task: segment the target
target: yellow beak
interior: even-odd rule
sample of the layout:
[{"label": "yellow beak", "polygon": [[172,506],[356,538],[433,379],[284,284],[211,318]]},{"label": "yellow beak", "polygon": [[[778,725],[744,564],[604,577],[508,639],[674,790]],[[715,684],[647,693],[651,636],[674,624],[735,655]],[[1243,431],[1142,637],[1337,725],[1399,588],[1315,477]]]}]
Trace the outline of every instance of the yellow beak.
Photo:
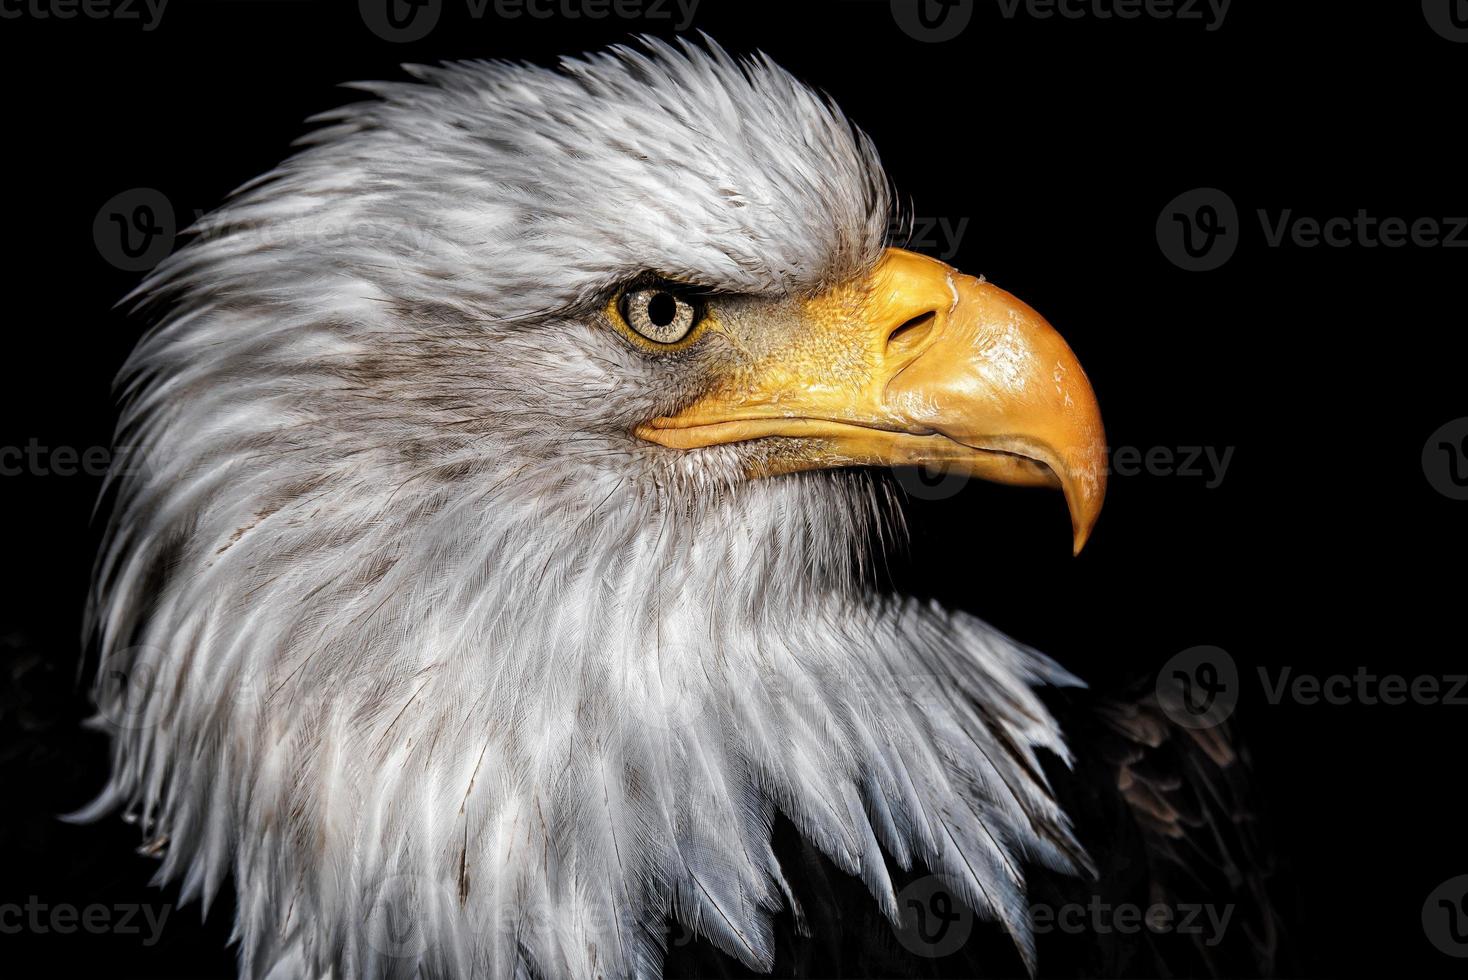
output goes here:
[{"label": "yellow beak", "polygon": [[665,446],[684,449],[775,437],[798,441],[755,476],[845,465],[930,466],[1002,483],[1060,487],[1070,509],[1075,553],[1080,552],[1100,512],[1106,483],[1105,438],[1098,405],[1085,374],[1064,340],[1039,314],[1007,292],[935,260],[903,250],[889,249],[867,278],[805,302],[804,329],[789,344],[769,351],[677,416],[655,419],[637,430],[640,437]]}]

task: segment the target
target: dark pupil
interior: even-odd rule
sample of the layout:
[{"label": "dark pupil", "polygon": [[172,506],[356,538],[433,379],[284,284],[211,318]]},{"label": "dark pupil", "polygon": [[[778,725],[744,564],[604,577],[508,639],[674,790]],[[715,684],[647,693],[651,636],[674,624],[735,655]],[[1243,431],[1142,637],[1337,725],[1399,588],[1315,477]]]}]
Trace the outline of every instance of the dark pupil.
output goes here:
[{"label": "dark pupil", "polygon": [[655,326],[666,327],[673,323],[677,314],[677,303],[672,295],[666,292],[658,292],[650,299],[647,309],[648,318]]}]

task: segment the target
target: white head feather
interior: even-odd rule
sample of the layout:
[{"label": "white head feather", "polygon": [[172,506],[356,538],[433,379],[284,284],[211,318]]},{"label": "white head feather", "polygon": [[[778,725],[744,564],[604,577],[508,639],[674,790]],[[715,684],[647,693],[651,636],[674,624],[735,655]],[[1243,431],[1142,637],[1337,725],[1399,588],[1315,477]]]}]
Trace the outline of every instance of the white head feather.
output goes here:
[{"label": "white head feather", "polygon": [[1075,843],[1036,766],[1036,748],[1066,753],[1031,684],[1072,681],[1061,669],[968,616],[876,594],[861,573],[864,550],[890,510],[880,483],[852,471],[746,481],[734,447],[676,453],[635,440],[632,427],[687,400],[692,373],[640,356],[588,314],[607,287],[647,270],[753,296],[782,297],[841,282],[878,258],[890,215],[888,185],[870,145],[834,108],[766,59],[737,64],[717,48],[647,43],[545,68],[481,63],[411,70],[421,82],[364,86],[380,98],[333,111],[302,152],[238,193],[138,290],[162,315],[129,362],[120,441],[140,446],[152,466],[121,481],[93,609],[101,647],[98,708],[115,737],[114,777],[92,813],[122,805],[166,845],[159,877],[208,902],[233,873],[243,974],[658,976],[671,917],[757,968],[772,964],[771,914],[791,899],[769,839],[778,812],[897,915],[885,858],[925,864],[1030,949],[1020,862],[1070,868]]}]

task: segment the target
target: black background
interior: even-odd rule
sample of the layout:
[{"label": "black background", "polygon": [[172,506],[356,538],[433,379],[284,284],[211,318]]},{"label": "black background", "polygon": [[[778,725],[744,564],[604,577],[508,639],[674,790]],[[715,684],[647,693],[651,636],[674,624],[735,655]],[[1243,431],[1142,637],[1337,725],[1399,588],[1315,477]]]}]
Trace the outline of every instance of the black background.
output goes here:
[{"label": "black background", "polygon": [[[1429,891],[1468,868],[1461,803],[1465,706],[1268,703],[1256,669],[1444,675],[1464,671],[1460,559],[1468,505],[1436,493],[1423,474],[1422,447],[1438,426],[1465,414],[1463,289],[1468,249],[1268,247],[1255,212],[1417,218],[1468,214],[1461,143],[1468,47],[1435,34],[1417,3],[1235,3],[1217,31],[1195,20],[1003,17],[995,0],[978,0],[971,25],[955,40],[923,44],[898,28],[885,0],[761,5],[745,0],[701,0],[693,23],[739,53],[759,48],[834,97],[874,140],[918,216],[969,222],[951,262],[1021,295],[1067,335],[1097,389],[1113,447],[1234,450],[1221,483],[1179,474],[1117,475],[1090,547],[1072,560],[1062,505],[1053,495],[973,485],[946,499],[912,502],[913,545],[895,571],[903,587],[970,609],[1101,685],[1203,643],[1228,649],[1243,676],[1237,717],[1290,879],[1289,930],[1305,975],[1460,974],[1426,939],[1419,916]],[[308,116],[356,96],[333,87],[344,80],[399,77],[399,62],[495,56],[544,62],[644,31],[671,36],[669,20],[467,17],[464,0],[449,0],[438,27],[418,43],[390,44],[368,31],[354,3],[172,1],[155,31],[118,20],[0,19],[5,130],[5,381],[0,446],[106,447],[113,421],[109,381],[141,328],[111,307],[138,278],[109,264],[93,237],[93,220],[110,197],[133,188],[158,188],[184,220],[280,160]],[[103,738],[81,733],[76,677],[98,478],[31,473],[1,478],[8,574],[1,621],[8,689],[1,696],[0,902],[162,903],[134,831],[116,819],[77,828],[54,818],[85,803],[104,781]],[[228,908],[201,925],[192,906],[175,912],[156,947],[122,935],[0,934],[0,962],[132,976],[229,976]],[[1198,186],[1225,190],[1241,213],[1237,254],[1217,272],[1183,272],[1162,254],[1154,227],[1170,199]]]}]

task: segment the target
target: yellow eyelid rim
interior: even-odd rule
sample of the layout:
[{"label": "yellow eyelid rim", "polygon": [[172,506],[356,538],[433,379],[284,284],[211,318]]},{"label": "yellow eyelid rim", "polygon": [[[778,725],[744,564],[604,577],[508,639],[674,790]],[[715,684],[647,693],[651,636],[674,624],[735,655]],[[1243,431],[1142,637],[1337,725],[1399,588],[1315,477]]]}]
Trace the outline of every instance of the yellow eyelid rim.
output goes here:
[{"label": "yellow eyelid rim", "polygon": [[651,340],[634,329],[626,321],[621,312],[621,302],[628,292],[650,288],[646,283],[622,288],[616,291],[605,308],[605,314],[621,333],[642,349],[651,353],[673,353],[686,349],[698,341],[716,318],[711,304],[703,303],[703,314],[684,337],[671,343],[662,343]]}]

